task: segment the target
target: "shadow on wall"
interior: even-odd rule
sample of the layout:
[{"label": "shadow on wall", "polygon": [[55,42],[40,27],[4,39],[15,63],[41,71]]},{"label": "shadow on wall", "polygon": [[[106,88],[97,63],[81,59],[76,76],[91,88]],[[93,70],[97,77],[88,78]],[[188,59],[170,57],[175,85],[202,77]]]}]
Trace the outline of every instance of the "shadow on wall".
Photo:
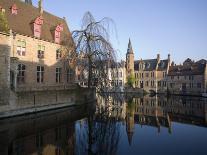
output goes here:
[{"label": "shadow on wall", "polygon": [[14,77],[10,79],[11,88],[14,88],[15,92],[28,91],[51,90],[54,90],[59,89],[57,90],[66,89],[73,89],[74,87],[73,83],[74,85],[75,73],[73,68],[72,68],[67,60],[63,59],[58,60],[58,62],[51,66],[46,65],[45,63],[45,59],[43,58],[44,59],[39,59],[39,62],[31,62],[27,61],[19,60],[15,62],[17,64],[12,64],[12,66],[16,66],[11,70],[11,74],[15,75],[14,76]]},{"label": "shadow on wall", "polygon": [[10,47],[8,45],[0,44],[0,104],[4,103],[8,100],[9,94],[9,81],[10,71],[9,73],[10,63],[9,54],[8,54],[10,50]]}]

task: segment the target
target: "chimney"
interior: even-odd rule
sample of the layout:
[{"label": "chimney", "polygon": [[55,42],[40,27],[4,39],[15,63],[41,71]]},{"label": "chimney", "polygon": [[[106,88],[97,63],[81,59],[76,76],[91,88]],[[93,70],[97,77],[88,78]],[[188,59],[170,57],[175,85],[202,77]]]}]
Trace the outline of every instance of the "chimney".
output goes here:
[{"label": "chimney", "polygon": [[40,15],[44,14],[43,13],[43,11],[42,0],[39,0],[38,4]]},{"label": "chimney", "polygon": [[157,54],[157,60],[159,63],[160,59],[160,54]]},{"label": "chimney", "polygon": [[170,61],[170,54],[168,54],[168,61]]}]

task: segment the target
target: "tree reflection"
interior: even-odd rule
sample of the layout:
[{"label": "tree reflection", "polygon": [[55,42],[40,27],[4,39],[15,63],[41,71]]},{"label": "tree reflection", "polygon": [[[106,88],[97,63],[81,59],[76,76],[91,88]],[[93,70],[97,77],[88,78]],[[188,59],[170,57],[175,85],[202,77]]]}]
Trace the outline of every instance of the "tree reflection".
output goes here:
[{"label": "tree reflection", "polygon": [[[78,150],[76,150],[76,154],[110,154],[116,154],[119,140],[120,138],[120,130],[121,122],[117,121],[119,118],[118,113],[114,113],[115,108],[113,108],[115,101],[112,97],[107,95],[103,95],[98,97],[98,103],[99,103],[96,108],[96,112],[89,113],[87,120],[83,120],[79,122],[76,129],[76,133],[78,138],[76,139],[76,143]],[[105,106],[101,105],[100,100],[103,101]]]}]

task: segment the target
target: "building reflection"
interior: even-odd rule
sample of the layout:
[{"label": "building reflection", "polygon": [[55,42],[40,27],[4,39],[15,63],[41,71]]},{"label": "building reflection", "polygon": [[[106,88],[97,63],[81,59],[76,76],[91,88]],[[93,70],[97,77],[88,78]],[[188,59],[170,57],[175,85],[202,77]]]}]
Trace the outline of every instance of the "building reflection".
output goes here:
[{"label": "building reflection", "polygon": [[[110,111],[109,116],[121,121],[126,124],[126,130],[128,138],[129,145],[131,145],[133,137],[135,130],[135,124],[142,126],[149,126],[154,127],[159,134],[161,132],[161,128],[167,128],[169,133],[172,134],[172,127],[174,122],[185,124],[195,125],[200,126],[207,127],[207,98],[188,97],[174,96],[170,97],[160,96],[156,96],[152,97],[148,96],[133,98],[128,97],[124,98],[123,95],[119,96],[113,94],[105,95],[108,97],[99,97],[99,110],[104,108],[102,107],[108,107],[109,111]],[[98,110],[97,113],[101,113]]]},{"label": "building reflection", "polygon": [[15,118],[7,120],[1,120],[0,123],[1,124],[0,129],[0,154],[3,155],[11,154],[18,155],[70,155],[75,154],[75,121],[84,117],[86,117],[86,110],[85,112],[86,107],[78,107],[74,108],[69,108],[55,111],[32,115]]}]

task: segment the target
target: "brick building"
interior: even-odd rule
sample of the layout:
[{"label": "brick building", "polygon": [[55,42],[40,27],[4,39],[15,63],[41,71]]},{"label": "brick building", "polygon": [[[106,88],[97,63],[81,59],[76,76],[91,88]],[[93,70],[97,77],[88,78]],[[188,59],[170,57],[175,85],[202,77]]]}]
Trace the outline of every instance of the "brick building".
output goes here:
[{"label": "brick building", "polygon": [[158,53],[157,58],[153,59],[142,60],[134,60],[134,53],[132,47],[130,39],[129,41],[128,48],[126,56],[126,71],[128,76],[131,74],[133,74],[135,78],[135,82],[134,87],[139,88],[141,88],[148,92],[152,91],[157,92],[165,92],[167,89],[167,76],[170,64],[170,55],[168,55],[168,58],[163,60],[160,59],[160,55]]},{"label": "brick building", "polygon": [[74,79],[74,61],[68,57],[74,50],[74,43],[69,29],[65,19],[64,18],[60,18],[43,10],[41,0],[39,2],[39,7],[37,8],[31,5],[31,1],[27,1],[23,2],[19,0],[0,0],[0,10],[5,16],[8,22],[10,33],[0,33],[0,65],[1,63],[0,84],[1,88],[8,87],[6,88],[11,88],[16,91],[23,91],[57,89],[69,89]]},{"label": "brick building", "polygon": [[188,58],[189,59],[186,59],[182,65],[176,65],[172,64],[170,67],[168,75],[168,89],[169,93],[175,94],[202,95],[202,94],[207,92],[207,65],[206,60],[202,60],[195,62]]}]

